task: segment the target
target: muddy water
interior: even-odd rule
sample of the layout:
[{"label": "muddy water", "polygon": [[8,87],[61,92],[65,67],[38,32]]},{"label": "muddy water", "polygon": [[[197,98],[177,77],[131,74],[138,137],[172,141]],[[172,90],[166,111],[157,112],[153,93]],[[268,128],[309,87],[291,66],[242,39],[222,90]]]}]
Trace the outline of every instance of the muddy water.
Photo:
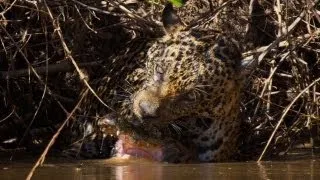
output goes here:
[{"label": "muddy water", "polygon": [[[36,180],[91,180],[143,180],[170,180],[168,179],[181,180],[210,179],[224,179],[233,180],[250,179],[254,180],[259,179],[305,179],[316,180],[320,179],[320,159],[314,159],[312,160],[308,160],[273,162],[264,162],[260,163],[252,162],[230,163],[200,164],[189,164],[181,165],[158,163],[153,163],[140,160],[130,161],[132,162],[106,161],[84,161],[73,163],[48,163],[36,170],[33,179]],[[0,180],[17,180],[24,179],[31,168],[31,163],[15,163],[13,164],[0,164]]]}]

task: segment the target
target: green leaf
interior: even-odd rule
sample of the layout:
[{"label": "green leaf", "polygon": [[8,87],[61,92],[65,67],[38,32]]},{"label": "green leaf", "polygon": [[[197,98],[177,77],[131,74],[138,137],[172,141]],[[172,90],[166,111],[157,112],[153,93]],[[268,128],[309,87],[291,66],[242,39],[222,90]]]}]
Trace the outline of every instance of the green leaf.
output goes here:
[{"label": "green leaf", "polygon": [[171,2],[174,6],[179,8],[183,6],[184,5],[184,1],[182,0],[169,0],[169,2]]}]

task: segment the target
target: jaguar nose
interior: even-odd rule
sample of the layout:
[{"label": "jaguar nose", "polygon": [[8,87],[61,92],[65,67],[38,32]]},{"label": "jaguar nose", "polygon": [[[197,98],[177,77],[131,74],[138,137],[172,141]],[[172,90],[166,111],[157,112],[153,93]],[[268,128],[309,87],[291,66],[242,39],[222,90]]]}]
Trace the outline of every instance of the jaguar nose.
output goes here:
[{"label": "jaguar nose", "polygon": [[143,101],[139,102],[139,105],[141,118],[153,118],[158,116],[159,104],[155,102],[146,100],[141,100]]}]

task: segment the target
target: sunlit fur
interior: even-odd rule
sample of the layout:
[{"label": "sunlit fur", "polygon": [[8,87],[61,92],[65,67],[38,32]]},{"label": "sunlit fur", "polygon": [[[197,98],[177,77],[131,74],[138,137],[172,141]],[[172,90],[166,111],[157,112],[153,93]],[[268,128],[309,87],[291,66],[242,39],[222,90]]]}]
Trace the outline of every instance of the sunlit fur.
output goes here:
[{"label": "sunlit fur", "polygon": [[[176,121],[192,130],[192,134],[196,134],[192,140],[199,149],[199,159],[202,161],[218,161],[227,159],[232,153],[235,148],[240,122],[237,118],[239,107],[239,98],[241,86],[240,67],[240,62],[241,56],[236,45],[231,40],[221,36],[215,37],[215,41],[211,40],[200,40],[193,35],[191,31],[179,28],[168,33],[162,38],[155,42],[148,51],[145,67],[146,74],[144,83],[138,91],[134,92],[131,98],[131,109],[136,117],[131,120],[139,123],[148,124],[164,124]],[[200,121],[203,119],[210,119],[211,121],[207,127],[196,127],[196,121]]]}]

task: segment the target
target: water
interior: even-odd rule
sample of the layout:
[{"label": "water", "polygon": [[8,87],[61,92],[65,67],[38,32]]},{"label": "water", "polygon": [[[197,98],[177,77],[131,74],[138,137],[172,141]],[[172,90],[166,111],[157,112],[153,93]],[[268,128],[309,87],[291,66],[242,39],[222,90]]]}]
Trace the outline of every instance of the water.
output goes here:
[{"label": "water", "polygon": [[[123,162],[116,160],[112,161],[108,160],[80,161],[72,163],[61,163],[57,162],[53,163],[47,163],[37,169],[32,179],[37,180],[58,180],[125,180],[168,180],[172,179],[177,180],[214,179],[226,179],[230,180],[249,179],[255,180],[258,179],[305,179],[316,180],[320,179],[320,159],[307,160],[288,161],[274,162],[260,162],[262,163],[250,162],[220,163],[196,164],[171,164],[150,162],[143,160],[134,160]],[[17,163],[7,164],[0,164],[0,180],[17,180],[24,179],[27,175],[32,166],[32,163]]]}]

